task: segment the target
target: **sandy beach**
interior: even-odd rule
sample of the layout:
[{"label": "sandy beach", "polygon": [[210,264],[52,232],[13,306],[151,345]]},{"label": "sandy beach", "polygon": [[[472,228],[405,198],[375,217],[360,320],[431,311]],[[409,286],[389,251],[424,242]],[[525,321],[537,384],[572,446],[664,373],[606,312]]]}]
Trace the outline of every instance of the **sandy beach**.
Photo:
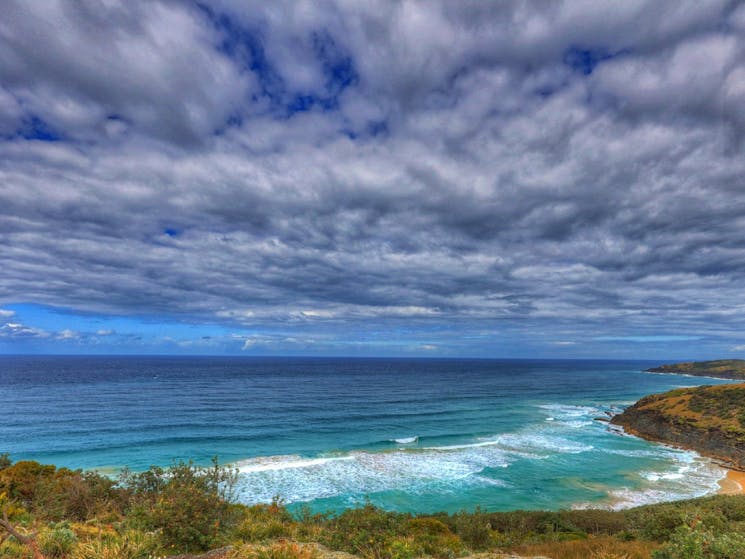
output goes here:
[{"label": "sandy beach", "polygon": [[719,481],[720,487],[719,494],[741,494],[745,493],[745,472],[733,470],[728,470],[726,476]]}]

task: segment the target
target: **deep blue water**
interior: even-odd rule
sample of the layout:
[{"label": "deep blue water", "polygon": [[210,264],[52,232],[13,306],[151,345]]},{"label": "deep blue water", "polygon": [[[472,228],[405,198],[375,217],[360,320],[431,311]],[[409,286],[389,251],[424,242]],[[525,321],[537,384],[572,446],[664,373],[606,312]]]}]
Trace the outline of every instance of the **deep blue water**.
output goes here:
[{"label": "deep blue water", "polygon": [[76,468],[94,468],[109,472],[125,466],[136,470],[184,459],[206,464],[213,455],[241,470],[241,498],[246,502],[266,501],[278,494],[291,504],[307,503],[316,509],[339,509],[369,501],[390,509],[413,511],[457,510],[479,506],[491,510],[585,506],[620,506],[699,495],[713,490],[723,471],[697,456],[621,435],[594,418],[607,416],[647,394],[675,387],[722,381],[642,373],[652,362],[582,361],[155,357],[0,356],[0,400],[4,406],[0,432],[0,452],[9,452],[14,460],[31,459]]}]

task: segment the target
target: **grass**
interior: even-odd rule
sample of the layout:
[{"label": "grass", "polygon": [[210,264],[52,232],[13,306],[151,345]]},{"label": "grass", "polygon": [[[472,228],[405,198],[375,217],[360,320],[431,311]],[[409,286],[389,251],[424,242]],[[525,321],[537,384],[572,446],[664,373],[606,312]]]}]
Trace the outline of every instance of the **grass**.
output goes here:
[{"label": "grass", "polygon": [[647,541],[620,541],[616,538],[606,536],[584,541],[555,542],[518,546],[511,551],[524,556],[546,556],[555,559],[649,559],[651,552],[660,547],[659,543]]},{"label": "grass", "polygon": [[646,397],[640,401],[636,407],[640,410],[654,411],[674,423],[685,423],[693,428],[701,430],[717,430],[734,437],[745,437],[745,383],[677,389],[663,394]]}]

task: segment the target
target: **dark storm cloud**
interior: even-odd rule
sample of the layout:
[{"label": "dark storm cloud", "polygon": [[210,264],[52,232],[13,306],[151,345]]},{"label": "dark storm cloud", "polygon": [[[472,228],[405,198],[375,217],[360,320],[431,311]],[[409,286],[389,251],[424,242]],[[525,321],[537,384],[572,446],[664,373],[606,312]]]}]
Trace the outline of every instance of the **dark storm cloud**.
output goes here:
[{"label": "dark storm cloud", "polygon": [[180,315],[196,320],[248,324],[360,324],[405,319],[417,324],[513,319],[543,321],[569,336],[592,324],[614,329],[742,327],[743,323],[745,171],[742,137],[745,126],[745,6],[738,2],[567,2],[563,3],[403,2],[384,4],[276,2],[250,7],[226,0],[200,5],[170,2],[8,2],[0,28],[0,302],[27,301],[93,312]]}]

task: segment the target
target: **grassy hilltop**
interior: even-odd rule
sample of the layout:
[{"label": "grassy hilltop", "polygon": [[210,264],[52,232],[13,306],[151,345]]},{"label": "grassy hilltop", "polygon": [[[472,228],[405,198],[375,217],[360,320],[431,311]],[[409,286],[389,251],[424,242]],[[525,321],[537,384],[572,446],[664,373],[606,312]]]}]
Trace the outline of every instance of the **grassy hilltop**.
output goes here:
[{"label": "grassy hilltop", "polygon": [[684,362],[673,364],[662,365],[658,367],[647,369],[648,372],[678,374],[686,374],[696,376],[703,376],[727,379],[740,380],[745,380],[745,360],[735,359],[728,360],[719,360],[695,362]]},{"label": "grassy hilltop", "polygon": [[689,448],[718,460],[733,468],[745,471],[745,383],[677,389],[666,393],[647,396],[612,419],[612,423],[620,425],[630,432],[652,440],[666,442]]}]

